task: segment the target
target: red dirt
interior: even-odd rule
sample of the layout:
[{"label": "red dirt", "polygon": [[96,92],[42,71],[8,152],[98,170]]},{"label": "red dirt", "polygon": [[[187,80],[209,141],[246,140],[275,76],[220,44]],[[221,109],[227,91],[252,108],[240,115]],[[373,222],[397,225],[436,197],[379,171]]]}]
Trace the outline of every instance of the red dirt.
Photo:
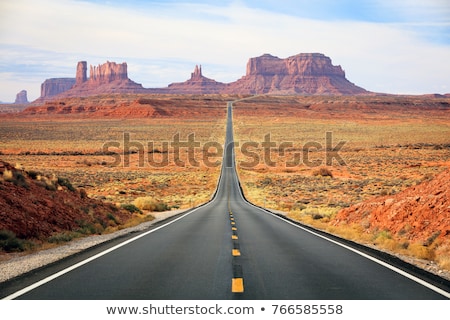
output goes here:
[{"label": "red dirt", "polygon": [[92,230],[101,230],[108,226],[114,226],[119,223],[127,221],[131,216],[130,212],[118,208],[113,205],[89,198],[83,191],[70,188],[66,182],[57,183],[55,179],[52,185],[48,180],[32,177],[27,172],[16,169],[8,163],[0,161],[0,209],[0,230],[8,230],[14,232],[17,237],[23,239],[34,239],[43,240],[56,233],[67,231],[73,231],[88,227]]},{"label": "red dirt", "polygon": [[387,230],[393,235],[397,235],[412,241],[419,241],[426,244],[430,239],[441,238],[450,235],[450,170],[446,170],[431,180],[409,188],[395,195],[378,197],[352,206],[342,210],[335,216],[334,224],[365,224],[370,231],[379,230]]}]

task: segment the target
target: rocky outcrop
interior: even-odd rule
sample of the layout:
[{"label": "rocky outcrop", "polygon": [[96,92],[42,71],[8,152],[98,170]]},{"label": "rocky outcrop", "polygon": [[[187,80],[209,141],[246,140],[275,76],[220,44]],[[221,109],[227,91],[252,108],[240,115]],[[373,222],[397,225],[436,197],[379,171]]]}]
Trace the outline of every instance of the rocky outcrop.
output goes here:
[{"label": "rocky outcrop", "polygon": [[342,95],[363,94],[368,92],[348,81],[345,77],[345,73],[340,66],[333,66],[330,58],[320,53],[303,53],[283,59],[268,54],[265,54],[259,57],[248,59],[246,75],[237,81],[229,84],[227,89],[227,93],[254,94],[279,93],[302,94],[333,94]]},{"label": "rocky outcrop", "polygon": [[96,66],[90,66],[90,73],[89,82],[92,84],[97,84],[97,85],[110,83],[115,81],[128,80],[127,68],[127,64],[124,62],[120,64],[114,63],[116,62],[111,62],[107,61],[106,63]]},{"label": "rocky outcrop", "polygon": [[80,61],[79,63],[78,61],[76,72],[76,85],[80,85],[87,81],[87,62],[85,61]]},{"label": "rocky outcrop", "polygon": [[226,89],[226,84],[218,82],[212,79],[206,77],[202,75],[202,70],[201,66],[196,65],[194,70],[191,74],[191,78],[185,82],[177,83],[173,83],[168,86],[167,91],[169,93],[184,94],[216,94],[220,93]]},{"label": "rocky outcrop", "polygon": [[53,97],[72,88],[75,84],[75,78],[52,78],[44,81],[41,85],[41,94],[40,99],[43,100]]},{"label": "rocky outcrop", "polygon": [[56,78],[46,80],[41,87],[41,97],[38,102],[44,101],[55,96],[64,97],[86,96],[109,93],[141,93],[196,94],[269,94],[342,95],[369,94],[366,90],[355,85],[346,79],[344,70],[339,66],[332,65],[331,59],[320,53],[303,53],[283,59],[267,54],[249,59],[245,76],[234,82],[225,84],[203,76],[201,66],[196,66],[189,79],[183,82],[173,83],[164,88],[143,88],[141,84],[134,82],[128,78],[127,69],[127,63],[106,62],[97,66],[90,66],[88,79],[87,74],[87,61],[78,61],[75,78]]},{"label": "rocky outcrop", "polygon": [[377,197],[341,210],[334,218],[334,225],[347,224],[357,224],[366,226],[370,230],[386,230],[396,237],[400,236],[409,240],[426,242],[437,237],[443,238],[450,236],[450,170],[446,170],[431,180],[423,182],[415,186],[410,187],[395,195]]},{"label": "rocky outcrop", "polygon": [[25,90],[23,90],[16,94],[15,104],[25,104],[29,103],[29,102],[27,98],[27,91]]},{"label": "rocky outcrop", "polygon": [[103,228],[111,224],[111,215],[114,215],[114,225],[125,223],[131,218],[131,214],[127,211],[114,205],[89,198],[84,190],[74,188],[67,179],[49,176],[36,172],[28,172],[14,167],[10,164],[0,160],[0,179],[1,183],[0,194],[0,230],[6,230],[13,233],[20,239],[35,239],[44,240],[56,233],[80,230],[83,226],[99,224],[104,227],[97,227],[97,232],[101,232]]},{"label": "rocky outcrop", "polygon": [[124,62],[119,64],[107,61],[106,63],[95,66],[90,65],[90,75],[88,79],[87,74],[87,61],[81,61],[77,64],[76,75],[73,86],[59,93],[57,98],[67,97],[86,96],[109,93],[144,93],[148,91],[141,86],[143,85],[134,82],[128,78],[127,69],[127,64]]}]

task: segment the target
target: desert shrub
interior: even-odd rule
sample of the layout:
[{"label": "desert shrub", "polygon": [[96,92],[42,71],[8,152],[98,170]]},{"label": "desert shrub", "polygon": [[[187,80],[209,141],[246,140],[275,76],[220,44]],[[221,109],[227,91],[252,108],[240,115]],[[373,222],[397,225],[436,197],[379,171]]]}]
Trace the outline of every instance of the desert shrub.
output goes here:
[{"label": "desert shrub", "polygon": [[387,230],[382,230],[375,234],[374,239],[382,239],[380,240],[388,239],[392,239],[392,237],[391,233]]},{"label": "desert shrub", "polygon": [[65,186],[68,190],[73,191],[75,191],[76,190],[71,183],[67,178],[64,178],[58,177],[57,181],[60,186]]},{"label": "desert shrub", "polygon": [[314,220],[318,220],[323,218],[324,217],[323,215],[318,213],[314,213],[313,215],[312,213],[312,217]]},{"label": "desert shrub", "polygon": [[28,171],[27,173],[30,178],[34,180],[38,179],[37,178],[40,174],[39,172],[35,171]]},{"label": "desert shrub", "polygon": [[5,181],[12,182],[14,185],[26,188],[30,187],[29,186],[24,175],[21,173],[22,172],[5,169],[3,173],[3,178]]},{"label": "desert shrub", "polygon": [[450,256],[439,256],[438,259],[438,263],[441,268],[446,270],[450,270]]},{"label": "desert shrub", "polygon": [[428,247],[426,247],[422,244],[418,243],[413,243],[409,245],[408,250],[412,255],[420,259],[433,260],[434,256],[433,250]]},{"label": "desert shrub", "polygon": [[143,212],[135,205],[133,204],[122,204],[121,207],[126,210],[132,213],[136,212],[141,213]]},{"label": "desert shrub", "polygon": [[79,225],[79,229],[77,230],[76,231],[84,235],[96,234],[100,234],[104,229],[104,227],[98,222],[96,223],[88,222],[84,220],[79,220],[81,221],[77,221],[78,225]]},{"label": "desert shrub", "polygon": [[81,235],[80,234],[76,232],[61,232],[63,233],[58,233],[51,236],[46,240],[50,243],[57,243],[57,244],[71,241],[72,239],[77,238]]},{"label": "desert shrub", "polygon": [[157,201],[151,197],[139,197],[135,199],[134,204],[135,206],[141,210],[155,211],[159,212],[169,210],[169,206],[165,203],[158,201]]},{"label": "desert shrub", "polygon": [[328,168],[322,167],[315,171],[313,173],[314,176],[331,177],[332,179],[333,175],[332,172]]},{"label": "desert shrub", "polygon": [[134,205],[141,210],[148,210],[153,211],[154,207],[154,202],[153,198],[147,197],[139,197],[134,200]]},{"label": "desert shrub", "polygon": [[11,231],[7,230],[0,230],[0,249],[6,252],[23,251],[26,249],[26,245],[25,241],[22,240],[17,238],[15,234]]},{"label": "desert shrub", "polygon": [[13,179],[13,171],[11,170],[5,169],[3,173],[3,179],[6,181],[11,182]]},{"label": "desert shrub", "polygon": [[436,231],[438,232],[435,232],[428,238],[424,241],[423,245],[426,247],[430,246],[436,239],[440,234],[440,231]]},{"label": "desert shrub", "polygon": [[80,198],[84,199],[87,198],[87,193],[85,189],[79,189]]},{"label": "desert shrub", "polygon": [[450,271],[450,241],[448,240],[445,242],[440,244],[435,251],[436,260],[439,266],[443,269],[448,270]]},{"label": "desert shrub", "polygon": [[107,218],[115,223],[115,224],[119,224],[119,222],[117,218],[111,213],[108,213],[107,216]]},{"label": "desert shrub", "polygon": [[161,212],[170,210],[170,208],[167,204],[162,202],[158,202],[156,205],[156,207],[154,211]]}]

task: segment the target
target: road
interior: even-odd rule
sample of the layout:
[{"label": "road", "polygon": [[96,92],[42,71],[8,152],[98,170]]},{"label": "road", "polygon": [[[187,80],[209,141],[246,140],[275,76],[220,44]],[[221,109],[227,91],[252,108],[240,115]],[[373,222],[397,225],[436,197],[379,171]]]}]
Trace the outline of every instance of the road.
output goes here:
[{"label": "road", "polygon": [[8,299],[81,299],[86,300],[141,299],[187,299],[191,300],[204,299],[288,299],[292,300],[309,299],[444,299],[450,297],[448,282],[439,284],[434,278],[429,283],[419,279],[420,274],[411,275],[363,252],[357,251],[347,243],[342,243],[282,218],[245,201],[240,189],[235,167],[233,143],[232,104],[229,102],[225,152],[221,175],[214,198],[209,203],[144,232],[108,245],[39,270],[17,280],[0,289],[1,296]]}]

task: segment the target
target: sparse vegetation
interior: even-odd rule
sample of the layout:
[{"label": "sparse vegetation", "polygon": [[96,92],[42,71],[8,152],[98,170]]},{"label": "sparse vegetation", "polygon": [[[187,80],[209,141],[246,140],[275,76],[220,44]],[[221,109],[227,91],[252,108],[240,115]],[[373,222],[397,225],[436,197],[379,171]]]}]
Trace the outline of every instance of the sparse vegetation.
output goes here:
[{"label": "sparse vegetation", "polygon": [[17,238],[15,234],[12,232],[8,230],[0,230],[0,249],[5,252],[19,252],[24,251],[29,247],[29,243],[27,241]]},{"label": "sparse vegetation", "polygon": [[[431,107],[427,109],[409,108],[407,113],[401,106],[405,101],[396,101],[397,97],[375,98],[333,97],[325,101],[323,97],[292,97],[260,96],[237,103],[234,110],[235,140],[262,142],[266,134],[270,133],[271,140],[278,146],[270,149],[270,159],[277,165],[269,166],[264,163],[264,151],[263,147],[252,149],[258,154],[259,164],[253,167],[237,167],[246,198],[261,206],[286,212],[291,218],[352,240],[376,246],[381,249],[422,259],[433,259],[444,269],[450,255],[447,242],[439,242],[436,233],[421,241],[412,241],[404,237],[408,230],[394,234],[385,230],[372,231],[368,216],[357,225],[333,225],[335,216],[341,209],[378,196],[394,196],[407,188],[430,180],[447,168],[450,151],[448,140],[450,125],[448,118],[440,113],[446,111]],[[346,164],[342,166],[336,159],[336,153],[329,152],[341,141],[346,141],[337,154]],[[236,149],[237,163],[248,162],[248,157]],[[292,143],[289,148],[277,149],[284,142]],[[326,132],[332,132],[332,141],[326,141]],[[309,143],[314,146],[305,153],[303,147]],[[422,105],[435,103],[423,100]],[[389,110],[385,109],[384,103],[388,103]],[[282,105],[275,113],[273,108]],[[361,109],[348,106],[359,105]],[[296,158],[298,163],[291,166]],[[332,165],[326,162],[332,160]]]},{"label": "sparse vegetation", "polygon": [[76,190],[73,186],[69,180],[70,179],[58,177],[57,179],[57,183],[61,186],[63,186],[67,188],[68,190],[72,191],[76,191]]},{"label": "sparse vegetation", "polygon": [[[254,167],[237,167],[246,197],[256,204],[285,212],[292,218],[350,239],[400,253],[427,259],[434,259],[441,267],[450,270],[450,244],[434,234],[419,242],[402,237],[410,231],[405,229],[395,233],[385,230],[372,232],[368,216],[358,224],[333,225],[333,218],[341,209],[377,196],[395,195],[407,188],[432,179],[447,166],[450,155],[448,109],[435,107],[434,103],[420,98],[398,101],[396,97],[344,97],[296,96],[291,97],[260,96],[234,104],[235,140],[242,143],[246,141],[262,142],[267,133],[279,146],[281,142],[293,142],[288,148],[270,150],[270,158],[276,166],[266,166],[261,159],[265,157],[263,148],[254,149],[261,161]],[[145,210],[167,210],[171,208],[188,208],[209,200],[216,186],[220,167],[191,166],[194,159],[202,164],[203,150],[196,150],[193,160],[183,150],[179,155],[185,167],[172,164],[175,154],[162,143],[171,141],[177,132],[183,141],[192,133],[202,145],[209,141],[223,143],[225,130],[225,97],[218,98],[211,107],[195,114],[193,106],[210,103],[203,97],[155,97],[117,96],[114,103],[126,103],[132,101],[165,107],[182,104],[182,113],[156,119],[87,119],[53,115],[52,122],[33,119],[2,121],[0,146],[2,159],[12,163],[21,163],[23,168],[16,174],[5,169],[0,180],[20,185],[26,175],[44,188],[51,190],[79,188],[79,199],[94,198],[113,204],[115,208],[125,209],[132,217],[126,221],[121,221],[113,210],[109,210],[106,219],[81,223],[79,230],[52,235],[50,241],[58,244],[82,235],[113,231],[153,219]],[[123,146],[124,133],[129,133],[130,141],[142,143],[144,152],[132,148],[125,153]],[[333,149],[341,141],[347,142],[337,153],[346,162],[342,166],[334,157],[337,151]],[[92,103],[99,106],[107,104],[111,97],[93,97]],[[165,156],[171,160],[167,166],[156,167],[149,165],[149,159],[157,163],[163,161]],[[103,150],[103,145],[109,141],[119,142],[120,147]],[[248,160],[238,147],[236,151],[238,164]],[[305,151],[304,147],[309,141],[322,146]],[[327,145],[326,132],[332,132],[331,146]],[[305,155],[311,161],[321,162],[312,166],[305,163]],[[297,154],[300,158],[298,165],[290,165]],[[75,100],[66,104],[82,104],[86,101]],[[113,165],[117,157],[122,157],[119,165]],[[86,215],[92,215],[92,208],[86,208]],[[430,107],[421,109],[417,107],[428,103]],[[221,160],[219,156],[209,161]],[[409,105],[406,113],[404,104]],[[127,154],[128,165],[124,160]]]},{"label": "sparse vegetation", "polygon": [[332,178],[333,176],[332,171],[327,168],[322,167],[317,170],[313,171],[313,175],[315,176],[330,177]]},{"label": "sparse vegetation", "polygon": [[154,199],[151,197],[139,197],[135,199],[134,204],[135,206],[141,210],[154,211],[158,212],[170,210],[169,206],[165,203]]},{"label": "sparse vegetation", "polygon": [[3,173],[3,180],[8,182],[12,182],[14,185],[26,188],[30,187],[29,186],[22,172],[15,170],[11,170],[5,169]]},{"label": "sparse vegetation", "polygon": [[127,210],[132,213],[142,213],[141,209],[139,209],[136,205],[132,204],[122,204],[121,207]]},{"label": "sparse vegetation", "polygon": [[78,232],[72,231],[65,231],[67,232],[63,232],[55,234],[49,237],[47,240],[50,243],[59,244],[63,243],[68,242],[76,238],[78,238],[82,236],[83,235]]}]

